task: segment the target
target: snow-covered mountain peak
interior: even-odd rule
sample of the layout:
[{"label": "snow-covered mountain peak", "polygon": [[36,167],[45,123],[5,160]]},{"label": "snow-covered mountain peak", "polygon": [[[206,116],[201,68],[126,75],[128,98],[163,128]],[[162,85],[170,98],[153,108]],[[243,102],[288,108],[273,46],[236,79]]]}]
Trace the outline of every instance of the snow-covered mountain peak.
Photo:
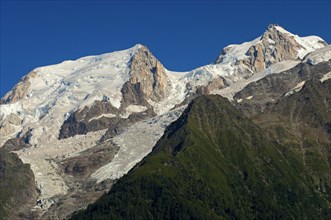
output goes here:
[{"label": "snow-covered mountain peak", "polygon": [[246,74],[261,72],[273,64],[281,61],[302,59],[307,54],[315,50],[326,46],[327,44],[324,40],[316,36],[300,37],[289,32],[279,25],[271,24],[263,34],[254,40],[237,45],[235,44],[225,47],[222,52],[216,60],[214,64],[229,64],[243,70],[237,72],[246,72]]},{"label": "snow-covered mountain peak", "polygon": [[315,50],[323,47],[327,45],[327,43],[321,38],[317,36],[311,36],[301,37],[290,32],[286,30],[282,27],[276,24],[273,24],[268,26],[268,28],[264,33],[261,38],[267,38],[271,39],[268,41],[273,40],[273,38],[272,33],[276,33],[279,37],[280,38],[285,38],[283,39],[289,38],[294,39],[297,43],[299,48],[298,51],[297,57],[301,59],[307,54]]},{"label": "snow-covered mountain peak", "polygon": [[270,24],[269,26],[268,24],[267,31],[266,29],[265,33],[268,32],[278,31],[285,34],[291,34],[292,36],[292,33],[291,33],[283,28],[283,27],[277,24]]},{"label": "snow-covered mountain peak", "polygon": [[[48,133],[53,137],[46,137],[51,140],[58,138],[58,133],[63,122],[69,117],[71,113],[87,107],[91,107],[96,101],[108,101],[113,108],[120,108],[123,99],[122,88],[125,83],[130,80],[132,74],[131,67],[131,62],[135,56],[141,50],[148,50],[143,46],[139,44],[126,50],[103,54],[95,56],[88,56],[73,60],[64,61],[58,64],[40,67],[35,69],[21,79],[19,83],[1,99],[0,117],[2,121],[1,134],[2,142],[15,135],[20,132],[26,132],[30,127],[35,128],[37,133],[38,129],[52,131]],[[15,124],[9,123],[14,114],[17,121]]]},{"label": "snow-covered mountain peak", "polygon": [[[185,79],[188,83],[188,88],[193,91],[208,90],[209,92],[219,90],[231,85],[247,79],[266,70],[266,69],[273,70],[272,65],[282,62],[292,64],[299,63],[303,58],[307,54],[318,49],[323,48],[328,44],[321,39],[322,38],[316,36],[300,37],[291,33],[280,26],[276,24],[271,24],[262,35],[251,41],[245,42],[241,44],[232,44],[225,47],[214,63],[197,68],[186,74]],[[264,76],[264,74],[259,75]]]},{"label": "snow-covered mountain peak", "polygon": [[[103,54],[95,56],[88,56],[73,60],[64,61],[58,64],[36,68],[28,74],[10,91],[1,99],[0,117],[3,123],[8,125],[1,127],[2,139],[4,141],[20,132],[25,133],[30,127],[35,129],[33,139],[37,137],[36,133],[43,130],[49,130],[50,137],[46,138],[50,140],[58,138],[60,130],[63,137],[84,133],[91,130],[78,130],[69,134],[62,128],[65,121],[71,117],[78,118],[72,114],[85,111],[85,115],[81,116],[80,120],[85,120],[85,127],[92,126],[94,130],[99,130],[107,126],[110,122],[97,124],[98,119],[102,120],[102,117],[116,118],[126,118],[131,115],[146,111],[150,114],[165,112],[177,104],[170,100],[162,102],[174,89],[175,83],[170,83],[177,77],[169,77],[169,73],[145,46],[138,44],[126,50]],[[19,123],[14,125],[10,123],[13,114]]]},{"label": "snow-covered mountain peak", "polygon": [[[102,89],[108,86],[102,83],[107,79],[115,81],[124,81],[128,80],[128,70],[129,64],[132,58],[143,45],[138,44],[126,50],[112,52],[99,55],[89,56],[83,57],[76,60],[67,60],[57,64],[40,67],[35,69],[21,79],[19,83],[1,99],[1,103],[13,103],[23,99],[27,99],[39,94],[44,94],[43,91],[46,90],[53,92],[64,87],[73,89],[73,91],[79,88],[91,92]],[[94,90],[89,86],[94,85]],[[108,90],[112,88],[107,88]]]}]

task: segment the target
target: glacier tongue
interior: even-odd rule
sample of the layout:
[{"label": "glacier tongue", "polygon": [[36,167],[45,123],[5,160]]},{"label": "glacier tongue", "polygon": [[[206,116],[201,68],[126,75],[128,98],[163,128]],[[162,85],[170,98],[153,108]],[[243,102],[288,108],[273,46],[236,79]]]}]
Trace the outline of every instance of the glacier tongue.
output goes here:
[{"label": "glacier tongue", "polygon": [[31,169],[35,175],[36,185],[40,193],[38,200],[43,201],[41,204],[43,209],[48,209],[52,204],[52,197],[60,195],[65,195],[68,191],[68,187],[62,177],[58,173],[58,165],[54,161],[77,156],[81,152],[94,146],[95,146],[105,132],[105,130],[101,130],[103,131],[91,132],[85,135],[79,135],[71,138],[59,140],[55,139],[51,141],[47,141],[43,140],[32,147],[22,149],[16,152],[22,161],[31,165]]},{"label": "glacier tongue", "polygon": [[107,179],[115,180],[121,177],[129,171],[134,165],[142,160],[147,154],[151,152],[153,147],[163,134],[165,129],[169,124],[177,119],[186,107],[187,106],[183,106],[176,109],[163,114],[141,122],[136,123],[128,128],[121,134],[108,141],[112,141],[116,145],[120,146],[120,150],[116,155],[111,162],[95,171],[91,176],[93,178],[97,180],[97,183],[101,182]]}]

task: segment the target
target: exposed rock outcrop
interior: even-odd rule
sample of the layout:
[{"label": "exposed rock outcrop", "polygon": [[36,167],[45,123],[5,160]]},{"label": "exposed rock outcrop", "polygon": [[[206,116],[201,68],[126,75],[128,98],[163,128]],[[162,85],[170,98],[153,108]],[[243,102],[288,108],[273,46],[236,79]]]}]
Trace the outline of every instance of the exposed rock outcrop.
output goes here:
[{"label": "exposed rock outcrop", "polygon": [[[271,24],[261,37],[260,39],[256,40],[252,44],[246,51],[244,56],[240,57],[234,61],[234,66],[243,66],[247,68],[247,74],[252,72],[256,73],[264,70],[273,64],[281,61],[288,60],[297,60],[298,58],[302,59],[304,55],[308,53],[311,49],[305,47],[304,43],[301,44],[297,41],[296,36],[285,30],[281,27],[275,24]],[[237,49],[238,45],[235,45],[224,48],[220,56],[216,59],[215,63],[221,63],[226,60],[227,54],[235,49]],[[312,46],[310,47],[317,47],[314,49],[320,48],[328,44],[321,39]],[[303,54],[300,54],[300,50],[305,51]]]},{"label": "exposed rock outcrop", "polygon": [[125,127],[133,123],[156,115],[150,107],[145,110],[141,112],[132,112],[126,117],[122,115],[125,110],[123,108],[122,112],[114,107],[108,102],[96,101],[90,108],[86,107],[82,110],[78,111],[72,113],[69,117],[63,124],[60,130],[59,139],[71,137],[80,134],[86,134],[87,132],[100,130],[107,129],[118,134]]},{"label": "exposed rock outcrop", "polygon": [[276,74],[272,74],[261,79],[255,82],[249,84],[239,92],[235,94],[234,99],[238,108],[239,108],[248,116],[256,115],[261,113],[267,108],[278,101],[282,96],[287,96],[294,92],[294,89],[300,90],[305,81],[315,78],[319,79],[319,78],[331,71],[331,61],[326,62],[322,62],[316,65],[311,65],[307,63],[302,63],[288,70],[281,73]]},{"label": "exposed rock outcrop", "polygon": [[63,171],[65,175],[70,175],[76,177],[76,179],[82,180],[86,178],[98,168],[110,162],[119,150],[119,146],[117,146],[110,142],[105,142],[83,152],[78,156],[66,159],[60,162],[61,166],[63,167]]},{"label": "exposed rock outcrop", "polygon": [[9,152],[13,151],[17,151],[28,147],[31,147],[30,140],[32,136],[32,129],[31,129],[26,132],[26,133],[14,138],[7,140],[4,144],[1,149],[7,150]]},{"label": "exposed rock outcrop", "polygon": [[[10,113],[12,114],[10,114],[4,118],[0,119],[1,120],[0,125],[0,137],[4,137],[12,134],[15,133],[16,129],[16,127],[20,125],[22,123],[22,119],[16,114]],[[0,145],[1,147],[3,143],[0,143]]]},{"label": "exposed rock outcrop", "polygon": [[15,87],[6,94],[5,95],[2,99],[1,97],[0,104],[14,103],[26,97],[31,84],[30,81],[31,78],[35,78],[37,76],[37,72],[33,71],[31,71],[31,72],[22,78],[20,80],[15,86]]},{"label": "exposed rock outcrop", "polygon": [[259,72],[265,69],[271,65],[271,64],[285,60],[296,60],[298,57],[298,50],[303,49],[301,45],[294,39],[294,37],[286,33],[284,33],[277,29],[277,26],[273,25],[270,25],[267,30],[262,36],[259,42],[255,45],[254,45],[246,52],[247,58],[246,58],[249,68],[255,72]]},{"label": "exposed rock outcrop", "polygon": [[[146,99],[149,99],[153,101],[159,101],[167,96],[168,84],[168,77],[164,67],[153,55],[145,46],[141,46],[132,58],[130,65],[130,78],[128,82],[133,87],[136,92],[135,94],[138,94]],[[127,97],[125,93],[123,93],[125,102],[133,103],[131,99],[130,93]],[[140,99],[136,97],[136,99]]]},{"label": "exposed rock outcrop", "polygon": [[15,153],[12,153],[2,147],[0,150],[0,219],[33,219],[32,213],[30,212],[32,207],[34,206],[37,198],[37,191],[36,191],[34,175],[31,169],[29,164],[24,164],[18,157]]},{"label": "exposed rock outcrop", "polygon": [[147,109],[146,111],[139,113],[133,113],[127,118],[121,118],[117,123],[110,127],[108,127],[108,129],[101,139],[100,141],[104,141],[122,133],[124,130],[124,129],[133,124],[139,121],[140,121],[156,116],[156,114],[151,109]]},{"label": "exposed rock outcrop", "polygon": [[85,134],[90,131],[95,131],[105,129],[115,124],[119,121],[119,117],[115,117],[119,114],[119,110],[112,106],[111,103],[102,101],[97,101],[90,107],[85,107],[84,109],[73,112],[63,124],[61,127],[59,137],[60,139],[69,137],[74,136],[78,134]]}]

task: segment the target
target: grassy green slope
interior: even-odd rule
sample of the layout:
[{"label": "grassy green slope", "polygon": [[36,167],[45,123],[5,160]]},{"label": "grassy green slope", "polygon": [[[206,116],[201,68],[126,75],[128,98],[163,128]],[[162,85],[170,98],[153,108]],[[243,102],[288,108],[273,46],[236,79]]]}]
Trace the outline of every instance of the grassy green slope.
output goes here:
[{"label": "grassy green slope", "polygon": [[331,201],[331,111],[331,80],[327,80],[322,83],[318,80],[314,80],[307,81],[302,90],[280,100],[274,107],[260,115],[253,118],[254,122],[258,124],[275,138],[279,144],[285,146],[292,151],[300,158],[314,180],[315,186],[320,192],[325,194]]},{"label": "grassy green slope", "polygon": [[268,138],[264,131],[242,116],[241,112],[235,110],[229,102],[220,96],[201,96],[193,101],[179,119],[168,127],[167,131],[154,148],[153,152],[125,176],[116,183],[109,193],[100,198],[97,202],[72,217],[74,219],[242,219],[305,219],[323,219],[330,215],[327,199],[317,190],[313,180],[300,158],[296,154]]}]

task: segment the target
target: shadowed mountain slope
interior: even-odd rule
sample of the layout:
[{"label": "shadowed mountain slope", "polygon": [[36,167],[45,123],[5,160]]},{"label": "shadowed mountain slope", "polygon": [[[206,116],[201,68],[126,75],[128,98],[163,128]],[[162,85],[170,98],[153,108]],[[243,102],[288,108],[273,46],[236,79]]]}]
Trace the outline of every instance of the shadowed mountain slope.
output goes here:
[{"label": "shadowed mountain slope", "polygon": [[246,118],[225,99],[219,96],[201,96],[193,101],[179,119],[168,127],[164,135],[154,148],[152,153],[143,160],[128,174],[118,181],[109,193],[100,198],[96,203],[91,205],[85,210],[74,215],[72,219],[239,219],[280,219],[325,218],[330,215],[329,202],[326,196],[317,189],[308,169],[297,154],[282,146],[272,139],[262,130],[250,120]]}]

